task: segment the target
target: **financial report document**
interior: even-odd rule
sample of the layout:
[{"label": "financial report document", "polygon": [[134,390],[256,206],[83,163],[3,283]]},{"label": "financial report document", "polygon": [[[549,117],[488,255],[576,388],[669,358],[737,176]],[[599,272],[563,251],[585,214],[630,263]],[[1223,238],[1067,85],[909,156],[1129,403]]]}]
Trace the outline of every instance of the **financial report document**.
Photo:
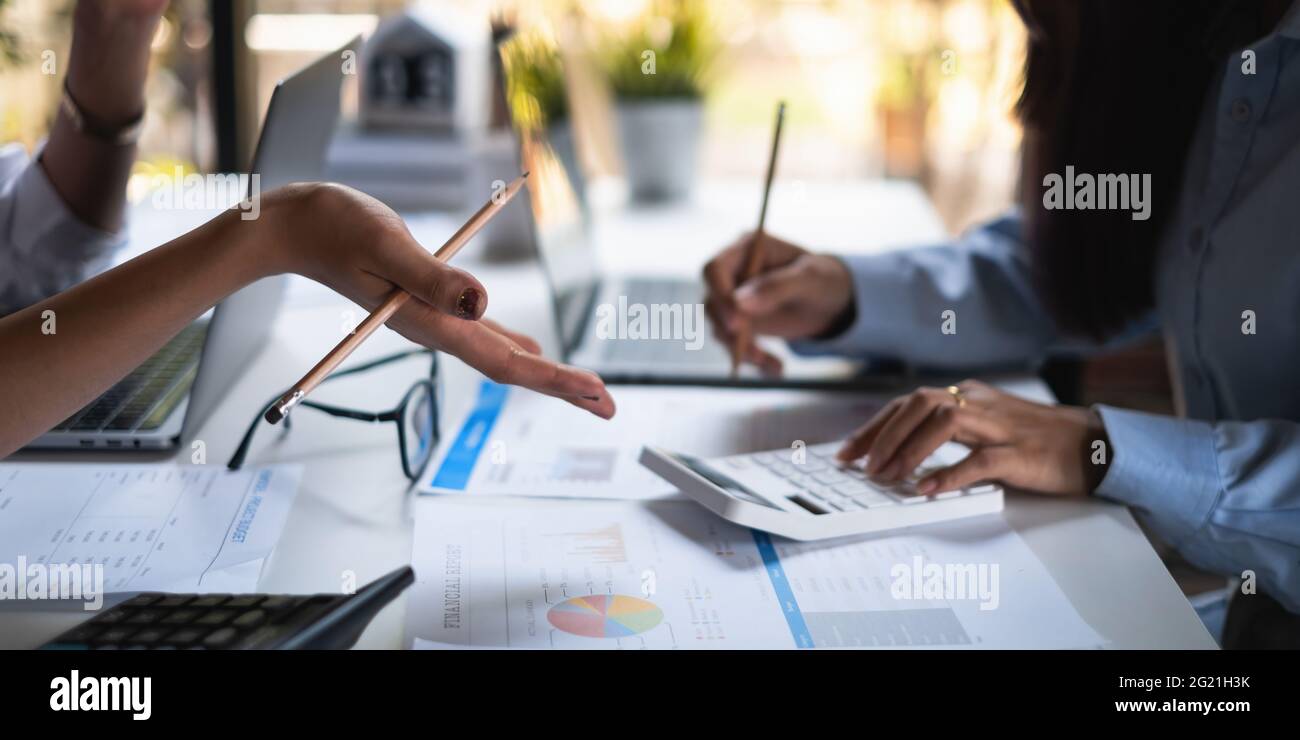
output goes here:
[{"label": "financial report document", "polygon": [[690,502],[677,500],[592,502],[516,499],[506,502],[430,497],[416,502],[413,564],[418,577],[408,601],[407,640],[416,649],[744,649],[979,648],[1097,648],[1105,641],[1080,617],[1040,561],[998,514],[891,533],[822,543],[800,543],[735,526]]},{"label": "financial report document", "polygon": [[422,493],[498,495],[568,498],[639,499],[675,496],[675,489],[637,462],[642,445],[657,445],[705,457],[787,448],[797,443],[814,444],[842,439],[869,419],[881,404],[875,397],[782,390],[729,390],[623,386],[614,391],[619,413],[611,420],[604,420],[554,398],[484,381],[472,409],[457,423],[427,469],[419,487]]},{"label": "financial report document", "polygon": [[298,487],[301,471],[297,466],[273,466],[230,473],[220,466],[55,464],[23,463],[0,465],[0,564],[31,566],[65,564],[101,566],[104,591],[254,592],[263,562],[279,538]]}]

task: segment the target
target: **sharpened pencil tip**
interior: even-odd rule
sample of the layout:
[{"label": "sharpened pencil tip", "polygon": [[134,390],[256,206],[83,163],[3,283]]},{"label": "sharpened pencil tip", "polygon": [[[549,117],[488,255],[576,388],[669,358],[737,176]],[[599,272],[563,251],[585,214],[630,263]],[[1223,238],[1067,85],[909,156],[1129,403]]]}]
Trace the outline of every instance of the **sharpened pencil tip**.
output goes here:
[{"label": "sharpened pencil tip", "polygon": [[522,173],[521,178],[526,178],[530,175],[530,171],[526,171]]}]

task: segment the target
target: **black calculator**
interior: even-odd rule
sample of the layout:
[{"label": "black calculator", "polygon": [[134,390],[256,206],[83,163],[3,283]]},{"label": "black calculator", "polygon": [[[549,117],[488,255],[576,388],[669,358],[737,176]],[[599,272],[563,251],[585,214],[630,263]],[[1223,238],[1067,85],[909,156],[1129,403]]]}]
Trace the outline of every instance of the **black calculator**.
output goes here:
[{"label": "black calculator", "polygon": [[375,614],[414,581],[414,572],[408,565],[385,575],[352,594],[325,594],[307,595],[139,593],[47,643],[40,649],[58,650],[117,649],[342,649],[352,646]]}]

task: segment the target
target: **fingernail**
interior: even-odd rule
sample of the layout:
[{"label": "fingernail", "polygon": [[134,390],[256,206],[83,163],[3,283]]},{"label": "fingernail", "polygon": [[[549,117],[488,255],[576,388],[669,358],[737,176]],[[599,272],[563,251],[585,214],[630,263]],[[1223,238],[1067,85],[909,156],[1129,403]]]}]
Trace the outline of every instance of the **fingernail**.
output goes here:
[{"label": "fingernail", "polygon": [[927,495],[933,492],[937,486],[937,481],[930,479],[925,479],[918,483],[917,488],[918,494]]},{"label": "fingernail", "polygon": [[480,293],[474,288],[466,288],[458,298],[456,306],[456,315],[461,318],[466,319],[474,319],[478,318],[478,310],[480,302]]},{"label": "fingernail", "polygon": [[733,295],[734,300],[739,304],[747,304],[755,298],[756,292],[752,286],[746,285],[737,289]]}]

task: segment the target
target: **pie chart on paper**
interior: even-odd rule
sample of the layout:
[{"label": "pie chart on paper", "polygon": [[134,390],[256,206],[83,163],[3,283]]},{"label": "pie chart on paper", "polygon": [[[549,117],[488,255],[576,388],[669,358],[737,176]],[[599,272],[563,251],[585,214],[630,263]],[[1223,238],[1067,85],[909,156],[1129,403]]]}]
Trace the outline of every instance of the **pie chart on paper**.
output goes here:
[{"label": "pie chart on paper", "polygon": [[574,635],[595,638],[609,638],[628,637],[642,633],[654,628],[663,620],[663,612],[652,602],[636,597],[621,595],[594,595],[570,598],[552,607],[547,614],[548,621],[557,629]]}]

